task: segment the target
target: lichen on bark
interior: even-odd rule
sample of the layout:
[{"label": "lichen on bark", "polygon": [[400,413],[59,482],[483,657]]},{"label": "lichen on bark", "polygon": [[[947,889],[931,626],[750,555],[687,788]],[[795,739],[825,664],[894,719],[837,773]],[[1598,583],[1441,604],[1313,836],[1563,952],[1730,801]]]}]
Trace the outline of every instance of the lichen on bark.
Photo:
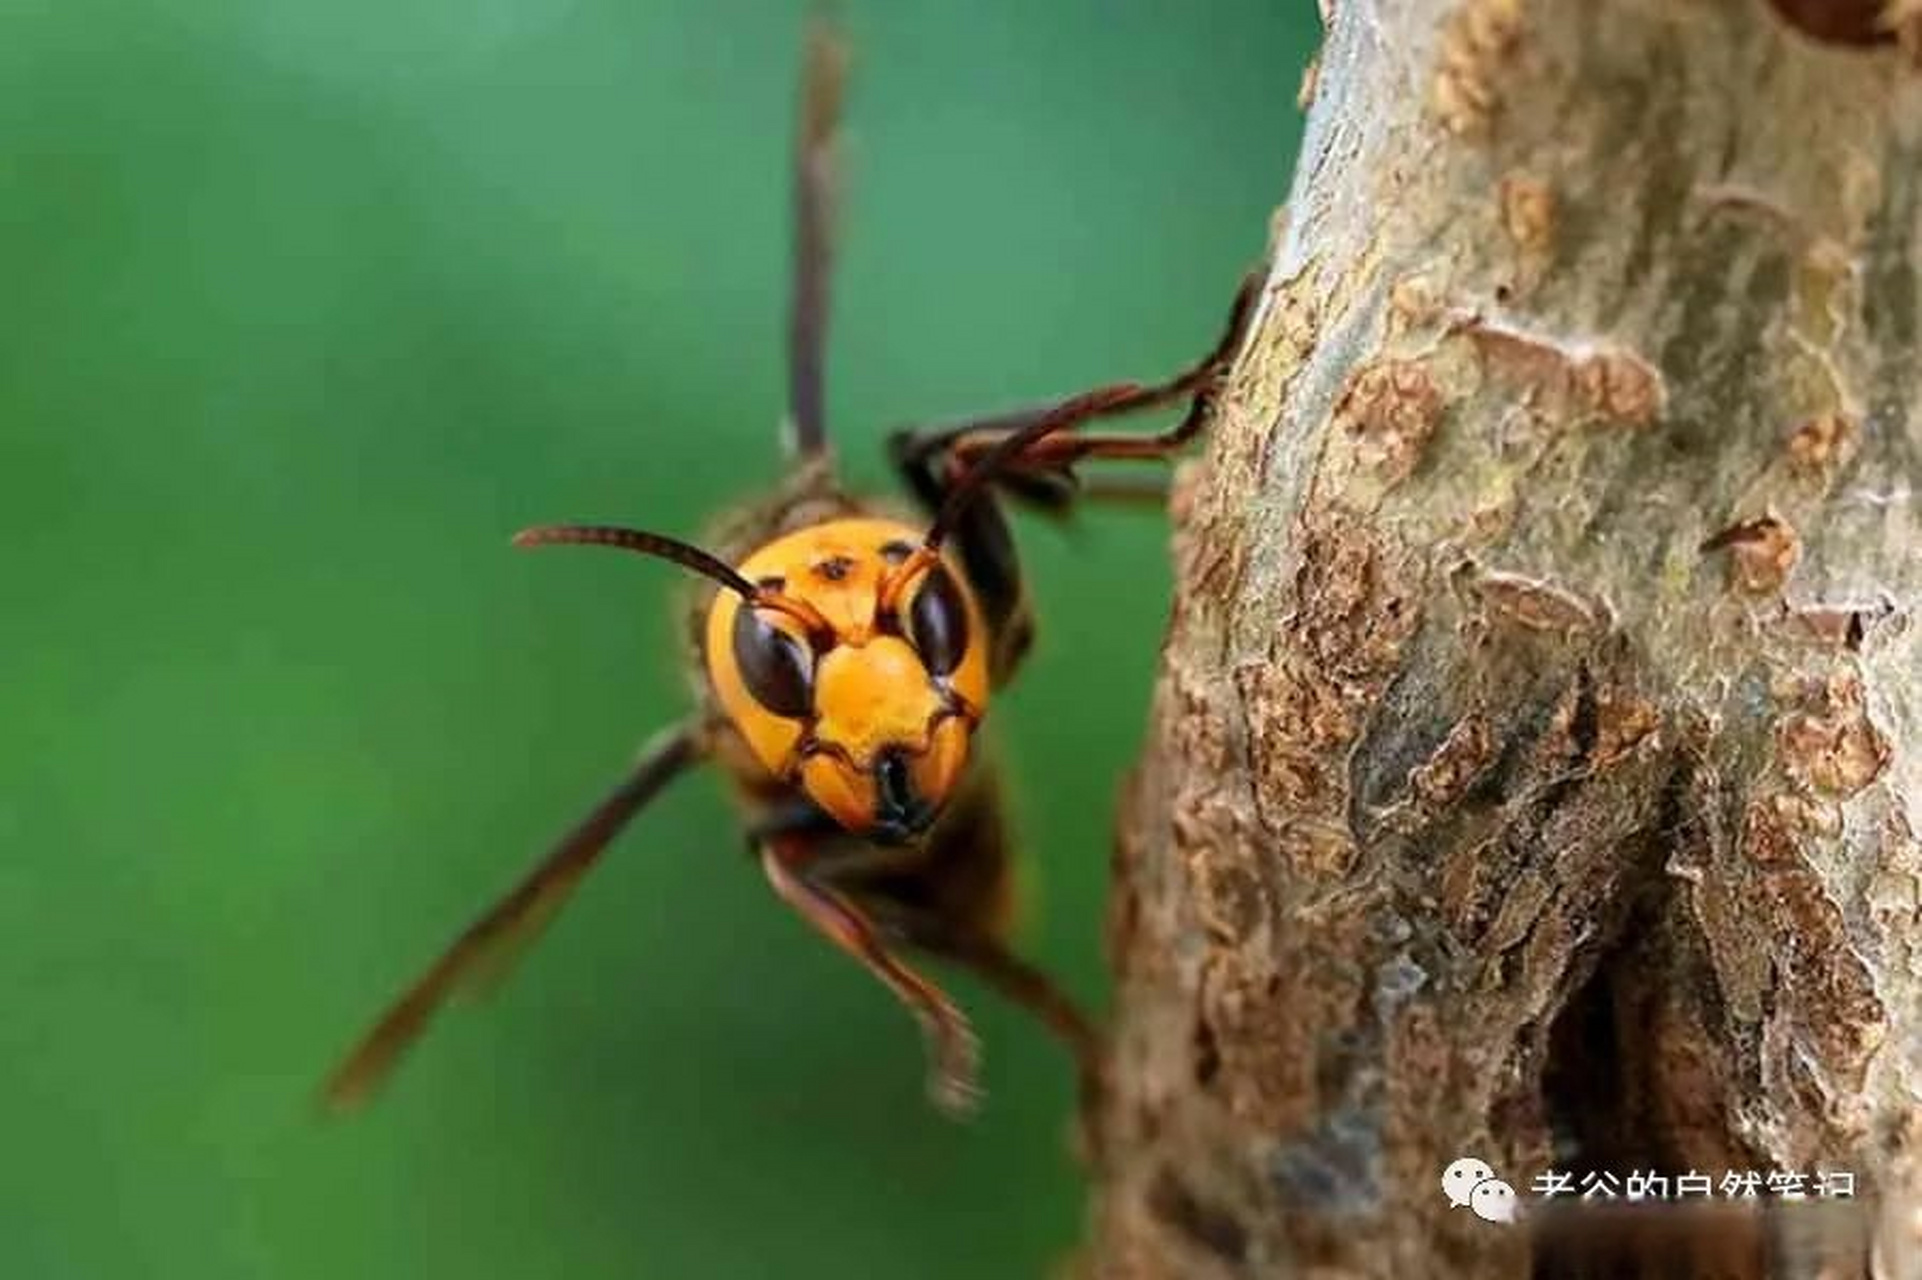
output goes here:
[{"label": "lichen on bark", "polygon": [[[1803,1275],[1922,1275],[1922,845],[1922,514],[1913,489],[1922,471],[1922,79],[1903,40],[1819,41],[1760,0],[1337,0],[1311,86],[1307,137],[1261,307],[1219,410],[1207,458],[1176,501],[1177,594],[1147,747],[1122,818],[1111,924],[1118,1018],[1090,1252],[1100,1276]],[[1762,1199],[1719,1221],[1587,1237],[1497,1228],[1447,1204],[1438,1176],[1460,1154],[1484,1157],[1524,1192],[1541,1172],[1849,1171],[1857,1197],[1834,1206]]]}]

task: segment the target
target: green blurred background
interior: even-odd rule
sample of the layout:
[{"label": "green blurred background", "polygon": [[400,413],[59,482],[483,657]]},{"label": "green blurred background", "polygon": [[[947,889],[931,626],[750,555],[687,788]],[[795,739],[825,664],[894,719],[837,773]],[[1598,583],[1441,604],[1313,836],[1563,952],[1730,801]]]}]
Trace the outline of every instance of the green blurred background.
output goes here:
[{"label": "green blurred background", "polygon": [[[686,705],[667,608],[673,571],[615,555],[515,555],[507,535],[532,521],[605,518],[687,533],[776,474],[797,5],[689,0],[7,0],[0,4],[0,583],[0,1274],[9,1277],[327,1277],[1040,1276],[1080,1231],[1066,1062],[1038,1029],[962,980],[987,1048],[987,1110],[958,1127],[923,1104],[919,1043],[900,1008],[775,904],[744,857],[723,790],[708,776],[680,786],[635,826],[494,1002],[450,1011],[369,1114],[324,1126],[307,1109],[317,1078],[382,1003],[615,777],[639,741]],[[1292,99],[1315,25],[1310,1],[873,3],[841,6],[856,53],[829,394],[842,459],[855,482],[886,484],[878,443],[889,426],[1166,372],[1203,349],[1284,190],[1299,125]],[[1098,1004],[1112,796],[1137,742],[1166,599],[1165,532],[1152,512],[1020,527],[1044,616],[1036,657],[994,715],[1035,887],[1027,948]]]}]

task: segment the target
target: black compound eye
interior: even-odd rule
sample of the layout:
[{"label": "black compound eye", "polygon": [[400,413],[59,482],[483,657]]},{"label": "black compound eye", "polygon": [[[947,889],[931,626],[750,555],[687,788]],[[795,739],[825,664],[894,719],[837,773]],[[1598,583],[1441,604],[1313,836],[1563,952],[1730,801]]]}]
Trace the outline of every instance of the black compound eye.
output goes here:
[{"label": "black compound eye", "polygon": [[785,718],[802,719],[812,710],[813,659],[809,650],[793,636],[769,623],[751,606],[743,604],[735,613],[732,636],[733,656],[749,694],[769,712]]},{"label": "black compound eye", "polygon": [[960,588],[944,565],[936,564],[925,576],[909,607],[908,628],[910,638],[931,673],[944,676],[952,673],[960,664],[967,650],[969,635],[967,610]]}]

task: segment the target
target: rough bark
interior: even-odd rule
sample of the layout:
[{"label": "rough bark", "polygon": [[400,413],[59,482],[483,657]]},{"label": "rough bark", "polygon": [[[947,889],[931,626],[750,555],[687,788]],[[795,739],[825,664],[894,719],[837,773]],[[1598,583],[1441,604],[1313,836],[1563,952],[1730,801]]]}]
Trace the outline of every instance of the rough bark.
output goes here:
[{"label": "rough bark", "polygon": [[[1915,485],[1921,473],[1922,91],[1910,44],[1816,0],[1536,0],[1337,0],[1314,88],[1306,142],[1256,328],[1238,361],[1205,462],[1177,499],[1177,597],[1146,750],[1123,817],[1111,925],[1118,1023],[1092,1246],[1095,1273],[1116,1277],[1922,1274],[1922,846],[1922,541]],[[1524,1192],[1543,1171],[1852,1171],[1854,1205],[1760,1200],[1716,1220],[1674,1209],[1590,1237],[1489,1225],[1443,1198],[1442,1168],[1473,1153]]]}]

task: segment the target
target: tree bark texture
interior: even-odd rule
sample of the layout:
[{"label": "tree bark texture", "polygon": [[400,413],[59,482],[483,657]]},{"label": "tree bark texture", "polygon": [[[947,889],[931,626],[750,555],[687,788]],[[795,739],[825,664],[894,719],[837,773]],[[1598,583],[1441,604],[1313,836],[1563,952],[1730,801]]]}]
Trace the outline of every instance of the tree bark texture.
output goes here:
[{"label": "tree bark texture", "polygon": [[[1218,412],[1207,458],[1176,497],[1177,596],[1147,744],[1123,817],[1110,931],[1118,985],[1112,1092],[1095,1119],[1106,1157],[1094,1207],[1093,1271],[1104,1277],[1667,1275],[1922,1276],[1922,686],[1922,533],[1914,487],[1922,471],[1922,82],[1905,5],[1743,0],[1336,0],[1311,94],[1307,138],[1261,306]],[[1850,1171],[1854,1202],[1722,1201],[1720,1211],[1581,1215],[1590,1233],[1492,1225],[1448,1204],[1438,1178],[1458,1155],[1483,1157],[1524,1194],[1541,1172]]]}]

